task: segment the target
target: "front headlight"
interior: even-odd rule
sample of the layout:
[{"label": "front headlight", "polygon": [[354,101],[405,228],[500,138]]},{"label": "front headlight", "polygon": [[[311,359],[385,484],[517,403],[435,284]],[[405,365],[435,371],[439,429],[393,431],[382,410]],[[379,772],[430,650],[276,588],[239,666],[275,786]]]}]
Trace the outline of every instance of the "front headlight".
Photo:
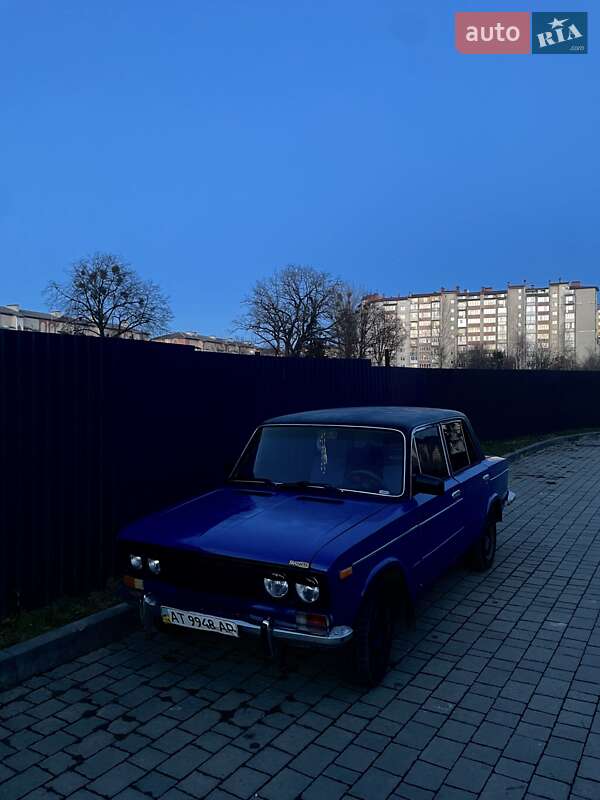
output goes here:
[{"label": "front headlight", "polygon": [[143,565],[143,561],[141,556],[137,555],[130,555],[129,557],[132,568],[137,570],[141,570]]},{"label": "front headlight", "polygon": [[320,592],[318,582],[315,578],[309,577],[300,582],[296,583],[296,590],[298,595],[304,602],[313,603],[318,600]]},{"label": "front headlight", "polygon": [[157,559],[148,559],[148,566],[150,571],[155,574],[159,574],[161,570],[160,563],[161,562]]},{"label": "front headlight", "polygon": [[281,574],[274,573],[274,574],[264,578],[264,586],[269,595],[275,598],[280,598],[285,596],[288,591],[288,582],[285,576]]}]

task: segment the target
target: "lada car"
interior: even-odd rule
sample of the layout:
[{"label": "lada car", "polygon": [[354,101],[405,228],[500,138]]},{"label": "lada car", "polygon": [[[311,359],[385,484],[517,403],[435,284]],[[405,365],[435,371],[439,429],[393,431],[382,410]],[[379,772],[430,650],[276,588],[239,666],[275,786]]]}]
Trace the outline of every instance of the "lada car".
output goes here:
[{"label": "lada car", "polygon": [[372,685],[380,681],[388,666],[395,618],[410,621],[418,594],[464,554],[474,570],[489,570],[496,552],[496,524],[514,495],[509,489],[509,465],[503,458],[485,456],[468,418],[458,411],[410,407],[357,407],[310,411],[269,419],[255,430],[224,486],[134,523],[120,533],[119,544],[126,585],[139,602],[145,626],[178,626],[234,638],[255,636],[272,655],[279,643],[339,649],[352,664],[359,681]]}]

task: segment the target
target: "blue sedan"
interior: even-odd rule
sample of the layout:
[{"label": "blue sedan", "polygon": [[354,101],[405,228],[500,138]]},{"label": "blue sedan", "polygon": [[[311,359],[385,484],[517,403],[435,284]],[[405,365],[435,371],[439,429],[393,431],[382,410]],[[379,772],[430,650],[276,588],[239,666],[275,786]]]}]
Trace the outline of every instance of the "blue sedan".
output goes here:
[{"label": "blue sedan", "polygon": [[269,655],[282,643],[350,650],[355,673],[360,681],[373,686],[381,680],[388,666],[395,618],[410,620],[418,593],[465,553],[473,569],[484,571],[493,564],[496,548],[496,523],[502,519],[503,506],[515,497],[508,487],[508,463],[502,458],[485,456],[467,417],[458,411],[409,407],[360,407],[312,411],[269,419],[254,432],[224,487],[134,523],[119,535],[125,587],[139,603],[145,626],[192,628],[231,637],[260,636]]}]

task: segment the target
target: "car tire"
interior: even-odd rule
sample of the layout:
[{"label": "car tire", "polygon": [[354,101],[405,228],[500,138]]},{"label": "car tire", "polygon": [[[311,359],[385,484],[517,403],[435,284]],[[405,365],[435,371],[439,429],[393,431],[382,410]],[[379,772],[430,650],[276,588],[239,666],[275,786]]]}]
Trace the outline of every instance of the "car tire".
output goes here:
[{"label": "car tire", "polygon": [[472,569],[481,572],[488,570],[492,565],[494,561],[496,552],[496,522],[492,520],[488,519],[485,524],[484,529],[482,534],[474,544],[469,553],[469,562]]},{"label": "car tire", "polygon": [[368,686],[375,686],[382,680],[388,669],[394,629],[394,611],[388,594],[380,589],[370,592],[364,600],[356,619],[353,641],[353,665],[354,677],[360,684]]}]

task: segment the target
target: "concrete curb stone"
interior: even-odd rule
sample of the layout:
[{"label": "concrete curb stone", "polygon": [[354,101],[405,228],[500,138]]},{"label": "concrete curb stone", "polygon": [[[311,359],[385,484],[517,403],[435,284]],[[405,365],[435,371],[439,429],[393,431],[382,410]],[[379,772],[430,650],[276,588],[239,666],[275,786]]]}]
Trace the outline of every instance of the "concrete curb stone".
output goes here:
[{"label": "concrete curb stone", "polygon": [[134,628],[137,618],[136,610],[124,602],[88,616],[46,633],[0,651],[0,690],[5,690],[28,679],[34,675],[50,670],[63,663],[70,661],[120,638]]}]

